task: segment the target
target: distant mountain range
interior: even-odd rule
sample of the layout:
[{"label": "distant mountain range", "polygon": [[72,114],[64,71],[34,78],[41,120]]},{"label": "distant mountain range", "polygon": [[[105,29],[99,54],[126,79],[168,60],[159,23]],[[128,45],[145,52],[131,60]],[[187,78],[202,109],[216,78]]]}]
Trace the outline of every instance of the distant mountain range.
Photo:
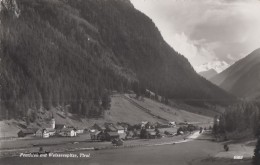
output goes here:
[{"label": "distant mountain range", "polygon": [[210,69],[206,71],[199,72],[200,75],[208,80],[218,74],[219,73],[214,70],[214,69]]},{"label": "distant mountain range", "polygon": [[254,51],[244,58],[238,61],[234,64],[219,74],[218,74],[210,79],[210,81],[219,86],[225,90],[239,97],[251,99],[258,98],[260,99],[260,48]]},{"label": "distant mountain range", "polygon": [[203,64],[195,67],[195,69],[198,73],[207,71],[213,69],[218,73],[219,73],[226,69],[231,65],[227,63],[228,62],[215,60],[207,63],[205,63]]}]

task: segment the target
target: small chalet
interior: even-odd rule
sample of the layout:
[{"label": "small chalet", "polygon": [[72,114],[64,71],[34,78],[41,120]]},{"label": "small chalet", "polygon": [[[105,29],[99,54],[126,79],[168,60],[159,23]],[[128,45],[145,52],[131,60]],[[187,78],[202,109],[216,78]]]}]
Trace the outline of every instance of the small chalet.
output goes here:
[{"label": "small chalet", "polygon": [[149,129],[145,130],[147,131],[147,136],[146,134],[147,137],[145,138],[151,139],[155,139],[157,136],[157,134],[155,130],[153,129]]},{"label": "small chalet", "polygon": [[63,128],[60,132],[59,134],[62,136],[67,137],[75,137],[77,134],[75,129],[73,128]]},{"label": "small chalet", "polygon": [[63,124],[55,124],[55,129],[58,133],[59,132],[63,129],[67,127]]},{"label": "small chalet", "polygon": [[79,134],[83,134],[84,132],[84,128],[81,128],[77,127],[76,129],[76,133]]},{"label": "small chalet", "polygon": [[103,136],[105,136],[103,132],[99,131],[95,131],[97,132],[91,132],[90,134],[91,140],[105,140],[105,137]]},{"label": "small chalet", "polygon": [[31,129],[23,129],[25,130],[21,130],[17,133],[18,137],[32,136],[34,136],[36,132],[35,130]]},{"label": "small chalet", "polygon": [[123,126],[117,125],[115,126],[114,126],[118,133],[120,134],[124,134],[125,132],[125,128],[121,127]]},{"label": "small chalet", "polygon": [[131,125],[127,123],[119,123],[117,124],[124,128],[124,132],[127,132],[129,128],[130,126],[131,128]]},{"label": "small chalet", "polygon": [[134,131],[128,131],[126,136],[125,139],[133,139],[134,137]]},{"label": "small chalet", "polygon": [[105,123],[105,127],[107,132],[117,132],[118,131],[114,125],[113,123]]},{"label": "small chalet", "polygon": [[142,121],[141,124],[141,128],[143,128],[150,129],[151,127],[151,123],[147,121]]},{"label": "small chalet", "polygon": [[47,134],[48,132],[49,136],[54,136],[56,134],[56,130],[52,128],[46,128],[45,130]]},{"label": "small chalet", "polygon": [[176,127],[176,122],[175,121],[171,121],[170,123],[169,121],[169,126],[174,127]]},{"label": "small chalet", "polygon": [[141,133],[141,131],[139,130],[134,130],[133,133],[133,137],[140,137]]},{"label": "small chalet", "polygon": [[38,137],[43,137],[43,129],[38,129],[36,132],[35,136]]},{"label": "small chalet", "polygon": [[117,132],[107,132],[106,135],[106,140],[111,141],[114,139],[119,139],[120,136],[119,135]]},{"label": "small chalet", "polygon": [[56,130],[52,128],[43,128],[45,129],[41,129],[37,130],[36,135],[37,137],[48,138],[51,136],[54,136],[56,134]]},{"label": "small chalet", "polygon": [[96,124],[95,124],[89,129],[93,131],[90,132],[94,132],[99,131],[104,132],[106,129],[104,126]]},{"label": "small chalet", "polygon": [[146,88],[146,93],[147,97],[152,98],[150,99],[155,99],[155,93],[147,89]]}]

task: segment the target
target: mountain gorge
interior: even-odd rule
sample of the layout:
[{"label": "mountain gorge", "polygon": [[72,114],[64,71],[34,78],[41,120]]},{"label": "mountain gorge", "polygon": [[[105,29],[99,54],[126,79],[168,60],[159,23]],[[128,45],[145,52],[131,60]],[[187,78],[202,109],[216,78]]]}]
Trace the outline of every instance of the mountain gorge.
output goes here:
[{"label": "mountain gorge", "polygon": [[260,48],[254,51],[244,58],[238,61],[227,69],[219,74],[209,80],[229,92],[239,97],[251,99],[260,98]]},{"label": "mountain gorge", "polygon": [[[26,0],[21,1],[9,0],[2,0],[1,5],[0,43],[1,73],[0,81],[1,103],[1,118],[16,118],[28,115],[28,109],[36,110],[42,108],[48,109],[58,106],[68,106],[71,112],[87,117],[101,116],[105,110],[110,109],[107,105],[108,96],[113,89],[122,92],[133,90],[137,93],[142,93],[147,88],[167,98],[176,99],[208,101],[215,103],[224,103],[220,100],[231,100],[235,98],[198,75],[196,73],[186,58],[173,50],[164,40],[152,20],[134,8],[129,0]],[[7,8],[6,3],[12,6]]]}]

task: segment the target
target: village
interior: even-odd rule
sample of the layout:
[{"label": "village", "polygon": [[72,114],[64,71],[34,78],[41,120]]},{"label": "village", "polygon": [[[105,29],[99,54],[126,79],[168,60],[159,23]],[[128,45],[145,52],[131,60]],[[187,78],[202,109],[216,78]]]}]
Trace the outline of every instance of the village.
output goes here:
[{"label": "village", "polygon": [[165,137],[171,137],[181,135],[188,133],[190,134],[194,131],[202,128],[194,125],[187,122],[181,123],[177,123],[173,121],[164,124],[159,122],[153,123],[147,121],[143,121],[139,123],[134,125],[130,125],[129,123],[123,122],[113,123],[95,124],[88,128],[76,128],[72,126],[68,125],[60,124],[56,124],[53,117],[50,122],[50,126],[47,128],[31,128],[21,129],[17,134],[18,138],[29,138],[38,139],[42,138],[44,139],[56,137],[72,137],[70,138],[76,137],[83,136],[87,138],[84,140],[89,140],[97,142],[108,141],[115,142],[128,140],[141,139],[157,139]]},{"label": "village", "polygon": [[[122,95],[116,93],[111,97],[114,99],[123,99],[131,104],[131,109],[135,107],[144,112],[148,115],[158,119],[158,121],[152,120],[153,121],[142,120],[136,123],[130,122],[132,123],[119,121],[115,122],[107,122],[99,123],[101,122],[94,123],[90,126],[74,126],[71,124],[65,124],[59,121],[56,121],[53,112],[50,118],[45,121],[47,125],[39,127],[25,127],[19,130],[17,134],[18,139],[26,138],[25,139],[31,138],[34,139],[42,139],[65,137],[82,137],[81,140],[88,140],[98,142],[107,141],[116,142],[124,140],[145,139],[159,139],[165,137],[170,137],[187,134],[187,133],[191,134],[193,132],[197,130],[202,130],[202,126],[205,130],[207,126],[209,130],[210,128],[208,124],[202,125],[198,122],[189,122],[185,120],[181,122],[171,121],[157,115],[149,109],[140,104],[145,102],[143,97],[137,97],[137,95],[132,92],[127,95]],[[155,103],[161,106],[164,98],[147,89],[146,90],[146,98],[152,99],[152,103]],[[64,115],[64,109],[56,110],[56,113],[59,117],[66,118]],[[176,116],[176,111],[173,115]]]}]

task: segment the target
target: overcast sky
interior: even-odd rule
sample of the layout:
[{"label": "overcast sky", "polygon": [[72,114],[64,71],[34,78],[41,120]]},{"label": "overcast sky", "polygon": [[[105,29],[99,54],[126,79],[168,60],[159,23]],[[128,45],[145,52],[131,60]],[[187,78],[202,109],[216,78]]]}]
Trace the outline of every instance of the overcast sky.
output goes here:
[{"label": "overcast sky", "polygon": [[224,61],[230,64],[260,47],[260,0],[131,0],[135,8],[143,12],[153,20],[164,38],[175,50],[187,57],[190,62],[195,68],[202,64],[214,61]]}]

